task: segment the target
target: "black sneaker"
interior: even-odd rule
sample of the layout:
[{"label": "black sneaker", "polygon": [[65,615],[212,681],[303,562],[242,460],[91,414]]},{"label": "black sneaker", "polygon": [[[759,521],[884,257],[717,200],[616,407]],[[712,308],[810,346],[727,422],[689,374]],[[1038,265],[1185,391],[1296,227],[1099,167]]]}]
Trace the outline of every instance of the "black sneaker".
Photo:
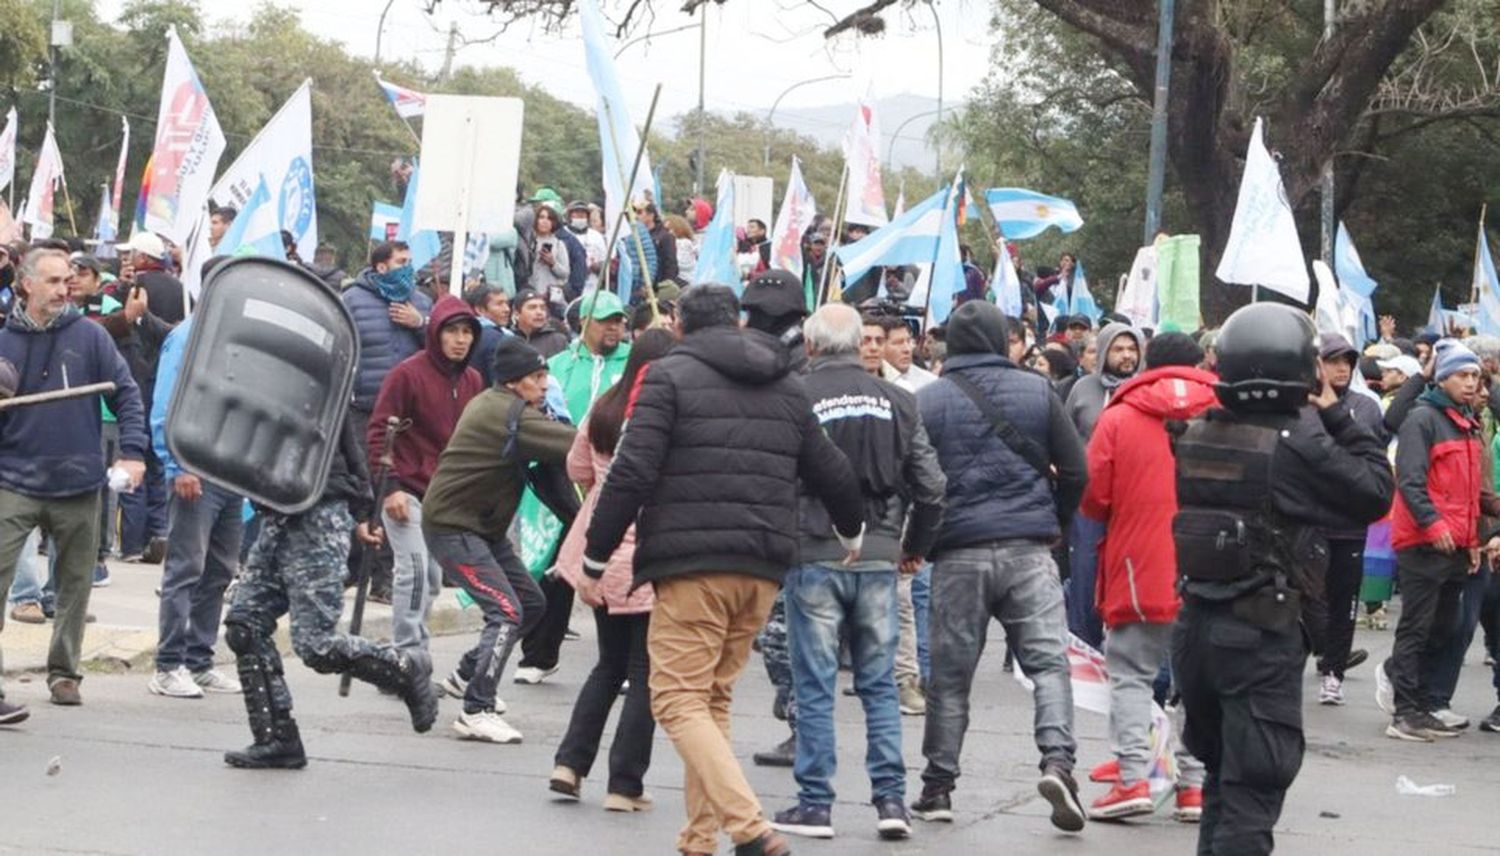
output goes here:
[{"label": "black sneaker", "polygon": [[831,807],[800,804],[794,807],[776,813],[771,821],[771,826],[778,831],[794,835],[815,838],[830,839],[834,837],[834,830],[831,824]]},{"label": "black sneaker", "polygon": [[1481,731],[1492,733],[1500,733],[1500,706],[1497,706],[1491,714],[1480,721],[1478,728]]},{"label": "black sneaker", "polygon": [[1415,724],[1423,730],[1430,736],[1436,738],[1451,738],[1460,736],[1463,730],[1448,724],[1429,712],[1423,712],[1413,717]]},{"label": "black sneaker", "polygon": [[0,699],[0,725],[14,725],[22,722],[29,718],[29,710],[23,705],[15,705]]},{"label": "black sneaker", "polygon": [[773,767],[793,767],[795,760],[795,736],[792,736],[768,751],[754,753],[752,759],[755,765]]},{"label": "black sneaker", "polygon": [[1042,777],[1037,786],[1039,793],[1052,805],[1051,822],[1056,828],[1069,832],[1079,832],[1084,828],[1086,821],[1086,814],[1078,798],[1077,786],[1069,770],[1058,763],[1049,763],[1044,768]]},{"label": "black sneaker", "polygon": [[1368,658],[1368,651],[1364,649],[1353,649],[1350,653],[1345,662],[1345,671],[1350,670],[1366,662]]},{"label": "black sneaker", "polygon": [[953,822],[954,816],[951,804],[951,790],[924,789],[923,793],[919,799],[911,805],[911,811],[914,816],[926,822]]},{"label": "black sneaker", "polygon": [[163,536],[152,536],[141,556],[141,562],[147,564],[159,564],[163,562],[167,548],[167,539]]},{"label": "black sneaker", "polygon": [[878,798],[874,803],[877,813],[877,829],[879,837],[884,840],[903,840],[909,837],[911,833],[910,817],[901,798],[892,796]]}]

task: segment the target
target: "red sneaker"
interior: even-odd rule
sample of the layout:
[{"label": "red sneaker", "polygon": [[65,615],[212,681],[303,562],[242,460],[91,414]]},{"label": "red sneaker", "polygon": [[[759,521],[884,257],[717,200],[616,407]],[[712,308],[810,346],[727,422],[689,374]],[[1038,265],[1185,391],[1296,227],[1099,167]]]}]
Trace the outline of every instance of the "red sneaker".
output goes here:
[{"label": "red sneaker", "polygon": [[1097,820],[1118,820],[1136,816],[1153,814],[1155,808],[1150,793],[1149,782],[1142,780],[1129,785],[1117,782],[1106,795],[1093,802],[1089,810],[1089,818]]},{"label": "red sneaker", "polygon": [[1098,765],[1092,769],[1089,775],[1089,779],[1094,782],[1112,784],[1120,781],[1120,768],[1118,759],[1113,759]]},{"label": "red sneaker", "polygon": [[1176,802],[1174,816],[1177,821],[1184,823],[1197,823],[1201,821],[1203,798],[1201,787],[1191,787],[1185,786],[1179,788],[1176,793]]}]

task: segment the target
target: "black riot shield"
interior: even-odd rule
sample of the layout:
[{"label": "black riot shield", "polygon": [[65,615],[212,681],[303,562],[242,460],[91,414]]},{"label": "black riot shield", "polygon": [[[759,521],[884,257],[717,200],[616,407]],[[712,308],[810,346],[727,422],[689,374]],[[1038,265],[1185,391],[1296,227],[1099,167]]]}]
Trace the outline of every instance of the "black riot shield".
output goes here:
[{"label": "black riot shield", "polygon": [[351,315],[334,289],[297,266],[263,257],[241,257],[219,264],[205,281],[170,404],[166,426],[167,446],[183,469],[282,513],[298,513],[313,505],[323,492],[350,399],[358,357],[358,341]]}]

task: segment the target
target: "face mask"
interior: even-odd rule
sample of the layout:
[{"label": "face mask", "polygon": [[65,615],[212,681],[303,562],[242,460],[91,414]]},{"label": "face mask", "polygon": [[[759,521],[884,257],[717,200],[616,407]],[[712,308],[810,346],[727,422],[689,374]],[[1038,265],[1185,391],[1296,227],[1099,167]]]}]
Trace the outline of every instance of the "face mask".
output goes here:
[{"label": "face mask", "polygon": [[589,221],[585,216],[580,218],[574,218],[570,219],[569,224],[570,228],[577,232],[582,232],[587,230]]},{"label": "face mask", "polygon": [[372,278],[381,296],[390,302],[401,303],[409,300],[414,291],[415,285],[415,271],[411,264],[407,263],[399,267],[391,269],[384,273],[375,273]]}]

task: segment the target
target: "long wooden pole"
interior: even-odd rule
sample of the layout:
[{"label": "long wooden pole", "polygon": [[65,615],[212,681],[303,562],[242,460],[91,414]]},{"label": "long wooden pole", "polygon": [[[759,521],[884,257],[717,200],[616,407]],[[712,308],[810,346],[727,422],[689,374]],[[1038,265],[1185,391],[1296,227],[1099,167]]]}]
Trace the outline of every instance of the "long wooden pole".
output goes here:
[{"label": "long wooden pole", "polygon": [[[634,228],[635,222],[629,194],[639,174],[662,88],[661,84],[656,84],[628,180],[624,182],[623,191],[627,197],[620,216],[613,225],[606,251],[606,259],[600,288],[607,290],[610,285],[610,266],[607,259],[614,253],[620,229],[625,223],[629,223],[641,266],[644,283],[649,273],[644,251],[639,235]],[[619,143],[607,102],[602,106],[606,113],[606,124],[610,131],[610,138],[616,164],[620,163]],[[655,294],[654,283],[646,282],[646,290],[654,324],[659,315],[659,310]],[[580,339],[587,327],[589,318],[580,311]]]},{"label": "long wooden pole", "polygon": [[849,168],[846,160],[842,173],[835,206],[833,230],[828,243],[829,247],[825,252],[824,265],[816,300],[819,307],[828,301],[829,296],[828,292],[834,260],[833,250],[842,245],[841,238],[845,220],[845,198],[849,176]]}]

